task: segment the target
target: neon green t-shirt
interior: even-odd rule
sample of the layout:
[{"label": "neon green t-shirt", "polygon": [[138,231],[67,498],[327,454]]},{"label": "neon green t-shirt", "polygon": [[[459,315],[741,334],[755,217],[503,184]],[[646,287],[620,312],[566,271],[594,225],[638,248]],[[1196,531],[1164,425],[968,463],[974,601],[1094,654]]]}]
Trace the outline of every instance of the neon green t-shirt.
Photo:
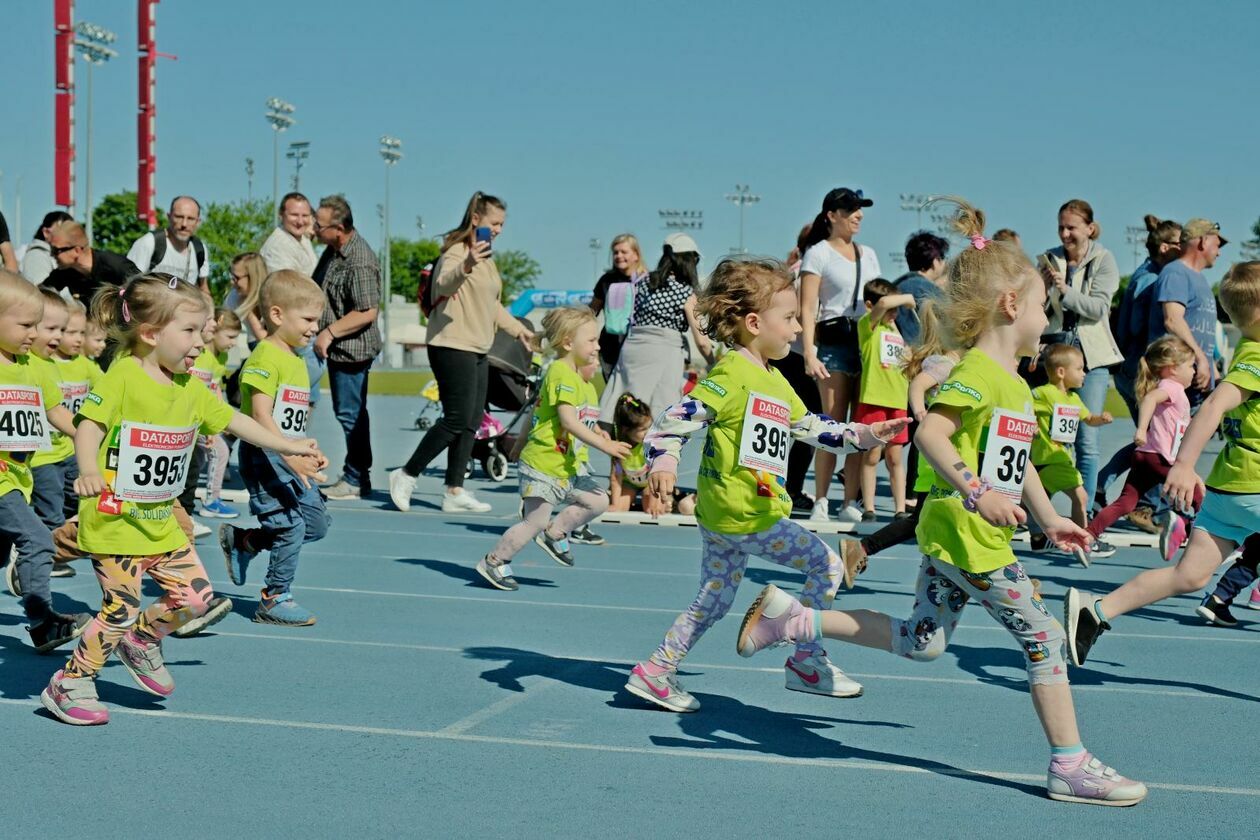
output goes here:
[{"label": "neon green t-shirt", "polygon": [[[19,395],[6,392],[0,395],[0,403],[22,403],[23,417],[19,419],[16,413],[5,412],[0,421],[8,426],[10,419],[25,429],[32,429],[34,424],[42,424],[41,428],[51,431],[46,412],[61,402],[61,392],[56,382],[39,363],[43,361],[31,354],[16,355],[12,364],[0,364],[0,392],[5,392],[4,386],[12,385],[38,388],[42,397],[42,406],[29,404]],[[0,497],[17,489],[29,503],[33,487],[32,462],[36,456],[46,455],[49,450],[27,451],[12,451],[0,450]],[[0,429],[6,439],[16,429]]]},{"label": "neon green t-shirt", "polygon": [[[61,462],[74,454],[74,439],[49,425],[50,440],[52,445],[51,449],[38,451],[31,456],[30,465],[32,469]],[[28,356],[32,366],[42,380],[42,387],[46,390],[55,386],[57,394],[62,394],[61,371],[52,358],[46,358],[31,352]]]},{"label": "neon green t-shirt", "polygon": [[[125,501],[113,499],[120,463],[121,425],[124,421],[207,435],[218,434],[228,425],[235,413],[226,403],[216,398],[198,379],[187,374],[175,375],[171,384],[161,384],[148,375],[134,356],[116,358],[108,371],[85,398],[78,417],[97,422],[107,430],[98,454],[98,467],[112,491],[99,498],[80,498],[79,545],[91,554],[145,556],[175,551],[188,543],[172,514],[174,500],[151,502]],[[152,459],[136,469],[142,481],[155,481],[159,471]],[[174,465],[183,474],[187,468],[187,457],[181,467]]]},{"label": "neon green t-shirt", "polygon": [[[995,407],[1031,415],[1033,398],[1026,382],[1000,366],[982,351],[973,348],[967,352],[932,401],[932,406],[950,406],[960,411],[961,425],[951,439],[961,458],[974,475],[980,476],[981,448]],[[916,533],[920,549],[923,553],[973,573],[989,572],[1013,562],[1010,544],[1014,528],[997,528],[963,507],[963,500],[951,485],[938,476],[924,505]]]},{"label": "neon green t-shirt", "polygon": [[227,352],[216,353],[210,347],[205,347],[190,372],[199,379],[218,396],[222,396],[222,383],[227,374]]},{"label": "neon green t-shirt", "polygon": [[1033,390],[1033,406],[1038,425],[1038,433],[1032,442],[1031,461],[1036,466],[1059,464],[1074,466],[1074,449],[1070,445],[1052,439],[1052,423],[1057,425],[1060,434],[1066,433],[1065,417],[1055,418],[1055,405],[1062,405],[1078,409],[1079,414],[1077,435],[1079,432],[1079,424],[1089,419],[1092,415],[1077,393],[1071,391],[1063,392],[1055,384],[1045,384]]},{"label": "neon green t-shirt", "polygon": [[765,530],[791,514],[791,500],[786,492],[784,479],[770,472],[758,471],[738,465],[746,411],[751,394],[760,394],[788,404],[790,423],[799,422],[806,414],[806,408],[781,373],[775,368],[763,368],[739,352],[729,352],[714,366],[707,377],[699,382],[688,396],[708,406],[714,419],[708,427],[699,470],[696,515],[698,522],[713,531],[732,534],[756,533]]},{"label": "neon green t-shirt", "polygon": [[1221,425],[1226,441],[1225,447],[1221,450],[1205,483],[1211,489],[1225,492],[1253,494],[1260,493],[1260,343],[1243,338],[1236,350],[1224,380],[1251,394],[1250,399],[1224,415]]},{"label": "neon green t-shirt", "polygon": [[272,420],[282,435],[295,438],[304,436],[309,417],[310,378],[305,363],[291,348],[277,346],[267,338],[257,344],[243,365],[240,378],[241,404],[244,412],[253,416],[252,398],[255,393],[263,394],[273,399]]},{"label": "neon green t-shirt", "polygon": [[[945,381],[957,363],[954,357],[941,354],[933,354],[922,361],[922,372],[928,373],[939,383]],[[935,471],[919,448],[915,447],[917,462],[916,480],[912,491],[917,494],[929,492],[938,479]],[[925,406],[930,408],[939,389],[939,384],[925,393]]]},{"label": "neon green t-shirt", "polygon": [[582,444],[562,428],[558,406],[566,403],[577,409],[585,403],[588,385],[575,370],[562,360],[556,360],[550,364],[542,382],[538,402],[534,411],[532,427],[520,457],[521,461],[540,473],[564,480],[571,479],[577,472]]},{"label": "neon green t-shirt", "polygon": [[642,442],[633,446],[626,458],[613,461],[613,472],[615,479],[641,490],[647,486],[649,472]]},{"label": "neon green t-shirt", "polygon": [[890,325],[881,321],[872,328],[870,313],[866,313],[858,320],[857,329],[862,368],[859,401],[865,404],[906,410],[908,402],[908,381],[902,372],[902,361],[893,362],[884,351],[883,335],[887,334],[899,338],[900,334],[895,325]]}]

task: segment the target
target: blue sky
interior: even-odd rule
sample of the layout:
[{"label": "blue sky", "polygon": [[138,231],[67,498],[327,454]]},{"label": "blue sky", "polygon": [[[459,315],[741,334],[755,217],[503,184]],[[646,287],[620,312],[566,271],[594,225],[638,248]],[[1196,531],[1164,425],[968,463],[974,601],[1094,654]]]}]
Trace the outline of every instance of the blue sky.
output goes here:
[{"label": "blue sky", "polygon": [[[1219,220],[1232,242],[1214,276],[1232,259],[1260,212],[1257,196],[1255,74],[1249,70],[1260,6],[1236,2],[832,2],[480,2],[164,0],[158,7],[158,48],[179,58],[160,62],[158,81],[158,198],[185,191],[205,200],[229,200],[246,195],[245,157],[255,159],[254,195],[271,193],[272,132],[261,115],[268,96],[296,104],[298,124],[281,138],[312,142],[301,185],[311,195],[345,192],[369,241],[380,242],[377,216],[384,176],[376,139],[385,132],[403,139],[405,157],[392,174],[392,230],[413,235],[418,214],[432,235],[455,225],[473,189],[505,198],[510,208],[501,246],[528,250],[544,267],[543,288],[584,288],[593,284],[590,239],[635,231],[653,263],[663,235],[658,208],[703,209],[705,228],[695,234],[709,266],[738,241],[738,209],[722,199],[738,183],[749,183],[762,200],[747,210],[747,248],[782,257],[831,186],[861,187],[875,202],[859,239],[877,248],[887,273],[916,220],[898,207],[898,193],[960,193],[988,211],[992,225],[1017,228],[1030,251],[1055,244],[1055,211],[1069,197],[1089,199],[1124,273],[1134,264],[1123,230],[1149,212],[1182,220],[1199,215]],[[13,226],[16,178],[22,175],[23,240],[52,200],[52,0],[5,3],[6,50],[0,52],[7,129],[0,132],[3,208]],[[135,185],[135,9],[131,0],[78,0],[77,16],[117,31],[121,58],[96,72],[96,196]],[[80,110],[79,189],[82,196],[84,119]],[[292,171],[281,149],[282,192]]]}]

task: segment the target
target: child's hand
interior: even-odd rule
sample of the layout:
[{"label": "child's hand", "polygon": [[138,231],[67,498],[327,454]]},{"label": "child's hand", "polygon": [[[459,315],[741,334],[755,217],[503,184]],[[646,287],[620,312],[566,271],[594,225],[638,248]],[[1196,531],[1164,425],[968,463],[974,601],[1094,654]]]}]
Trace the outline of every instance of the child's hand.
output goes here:
[{"label": "child's hand", "polygon": [[1112,423],[1114,419],[1110,412],[1103,411],[1100,416],[1099,425],[1103,425]]},{"label": "child's hand", "polygon": [[633,447],[629,444],[625,442],[619,441],[605,440],[601,449],[611,457],[619,460],[623,460],[628,457]]},{"label": "child's hand", "polygon": [[[654,518],[670,512],[670,505],[660,500],[653,493],[644,493],[642,505],[644,512]],[[672,501],[672,495],[669,500]]]},{"label": "child's hand", "polygon": [[312,438],[303,438],[299,439],[286,439],[286,446],[279,451],[285,455],[322,457],[316,440]]},{"label": "child's hand", "polygon": [[1140,447],[1146,445],[1147,441],[1147,435],[1145,431],[1138,430],[1135,434],[1133,439],[1135,444]]},{"label": "child's hand", "polygon": [[327,480],[321,470],[323,465],[319,459],[312,455],[288,455],[283,457],[284,462],[297,476],[302,482],[304,486],[309,488],[312,480],[322,482]]},{"label": "child's hand", "polygon": [[99,496],[109,488],[103,477],[98,473],[92,474],[81,474],[74,482],[74,490],[78,496],[87,498]]},{"label": "child's hand", "polygon": [[[649,476],[648,489],[658,503],[662,504],[667,500],[672,500],[676,479],[676,474],[663,471],[654,473]],[[645,496],[644,506],[646,512],[648,509],[647,500]],[[659,512],[651,515],[659,516]]]},{"label": "child's hand", "polygon": [[1204,487],[1203,482],[1190,465],[1177,463],[1171,468],[1162,489],[1164,495],[1176,510],[1188,514],[1193,508],[1193,502],[1196,490]]},{"label": "child's hand", "polygon": [[1088,551],[1093,539],[1090,533],[1066,517],[1059,516],[1042,527],[1047,538],[1061,549],[1070,551],[1074,548],[1078,548]]},{"label": "child's hand", "polygon": [[901,418],[877,422],[870,425],[871,433],[885,443],[897,435],[911,423],[910,418]]},{"label": "child's hand", "polygon": [[1022,509],[1003,494],[995,490],[989,490],[980,497],[976,506],[976,511],[986,522],[997,527],[1014,527],[1026,521],[1027,515]]}]

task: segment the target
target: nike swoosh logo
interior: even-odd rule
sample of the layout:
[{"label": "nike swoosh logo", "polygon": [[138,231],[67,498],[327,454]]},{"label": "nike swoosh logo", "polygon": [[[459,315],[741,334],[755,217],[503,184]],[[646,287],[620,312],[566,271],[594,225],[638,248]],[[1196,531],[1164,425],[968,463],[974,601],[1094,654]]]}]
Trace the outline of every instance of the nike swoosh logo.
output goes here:
[{"label": "nike swoosh logo", "polygon": [[810,685],[814,685],[818,683],[820,679],[820,675],[816,672],[809,674],[801,672],[790,660],[786,663],[786,667],[798,676],[804,681]]},{"label": "nike swoosh logo", "polygon": [[647,679],[641,675],[642,681],[656,696],[662,699],[668,698],[669,693],[669,688],[659,689],[659,690]]}]

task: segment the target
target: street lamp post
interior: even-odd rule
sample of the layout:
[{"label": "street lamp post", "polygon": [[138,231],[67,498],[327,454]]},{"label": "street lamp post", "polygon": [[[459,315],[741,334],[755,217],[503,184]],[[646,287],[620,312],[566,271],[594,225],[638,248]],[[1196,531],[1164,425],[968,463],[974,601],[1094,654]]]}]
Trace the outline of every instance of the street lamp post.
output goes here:
[{"label": "street lamp post", "polygon": [[903,193],[899,195],[900,205],[900,209],[904,211],[914,211],[916,214],[916,230],[922,229],[922,214],[924,207],[935,197],[928,194]]},{"label": "street lamp post", "polygon": [[294,161],[295,168],[293,177],[292,188],[295,192],[300,190],[300,172],[304,162],[309,156],[309,149],[310,145],[309,141],[296,141],[289,144],[286,154],[286,158]]},{"label": "street lamp post", "polygon": [[592,260],[593,275],[597,280],[599,276],[598,261],[600,252],[602,248],[602,243],[600,239],[592,237],[589,241],[588,246],[592,253]]},{"label": "street lamp post", "polygon": [[658,214],[665,229],[677,231],[686,230],[698,230],[703,228],[703,210],[659,209]]},{"label": "street lamp post", "polygon": [[87,63],[86,169],[85,182],[85,230],[89,243],[92,239],[92,191],[93,157],[93,67],[98,64],[103,64],[119,54],[108,46],[116,40],[115,33],[95,24],[81,21],[75,28],[76,36],[74,44]]},{"label": "street lamp post", "polygon": [[[381,298],[382,302],[381,318],[384,347],[389,348],[389,328],[388,309],[392,287],[392,261],[389,225],[390,219],[390,200],[389,177],[391,168],[403,158],[401,150],[402,142],[397,138],[387,135],[382,135],[379,140],[379,152],[385,164],[385,190],[383,220],[384,246],[382,279],[383,287]],[[387,367],[389,363],[388,348],[385,356]]]},{"label": "street lamp post", "polygon": [[751,193],[750,186],[737,184],[734,193],[726,194],[725,199],[739,206],[739,244],[737,252],[741,255],[747,253],[744,244],[744,212],[747,205],[754,204],[760,201],[761,197]]},{"label": "street lamp post", "polygon": [[252,191],[253,177],[255,173],[254,162],[252,158],[247,157],[245,160],[245,170],[247,177],[247,200],[252,202]]},{"label": "street lamp post", "polygon": [[277,213],[279,209],[278,204],[279,200],[278,149],[279,135],[295,123],[295,119],[292,115],[295,110],[295,106],[278,98],[272,97],[266,101],[267,110],[265,117],[273,129],[273,186],[272,199]]}]

